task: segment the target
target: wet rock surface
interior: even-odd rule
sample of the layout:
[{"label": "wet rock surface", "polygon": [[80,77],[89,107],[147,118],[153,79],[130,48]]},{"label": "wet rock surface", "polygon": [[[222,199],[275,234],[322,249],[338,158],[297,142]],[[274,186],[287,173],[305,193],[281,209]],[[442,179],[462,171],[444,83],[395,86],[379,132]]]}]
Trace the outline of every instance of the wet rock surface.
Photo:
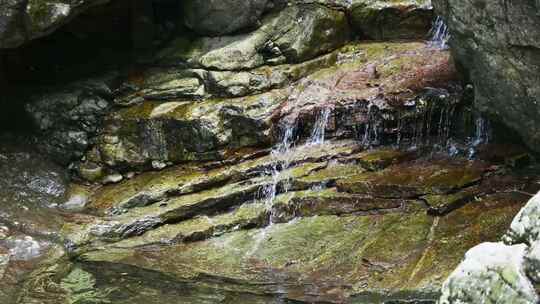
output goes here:
[{"label": "wet rock surface", "polygon": [[[234,299],[241,303],[287,301],[345,303],[365,302],[376,303],[390,300],[411,301],[435,301],[442,282],[469,248],[482,241],[497,241],[528,197],[519,192],[538,180],[535,175],[509,174],[486,165],[483,160],[451,159],[443,154],[430,155],[386,149],[366,151],[358,141],[328,141],[318,144],[299,144],[287,153],[290,165],[276,176],[272,171],[277,160],[275,155],[254,156],[250,159],[239,158],[206,168],[188,165],[171,167],[161,172],[145,173],[113,185],[105,185],[90,195],[83,215],[64,225],[62,233],[70,258],[70,262],[59,255],[46,261],[34,273],[21,294],[21,303],[37,297],[42,292],[51,296],[50,291],[29,289],[41,279],[58,288],[55,298],[64,297],[72,301],[79,298],[126,303],[144,303],[153,294],[160,293],[160,299],[212,299]],[[400,172],[417,176],[414,189],[422,189],[413,196],[401,191],[385,198],[384,192],[346,191],[339,185],[366,179],[374,187],[410,187],[411,181],[405,178],[379,179],[386,172]],[[423,198],[432,195],[444,197],[475,192],[475,198],[454,207],[441,215],[433,215],[428,204],[436,200]],[[270,201],[264,189],[273,184],[276,192]],[[483,184],[500,185],[483,191],[473,192]],[[43,277],[43,273],[55,273],[54,277]],[[127,286],[142,286],[132,292]],[[190,289],[180,294],[171,291]]]},{"label": "wet rock surface", "polygon": [[[38,88],[30,74],[7,75],[8,84],[19,76],[25,80],[15,86],[36,126],[31,144],[42,151],[0,148],[0,172],[9,177],[0,180],[0,299],[2,303],[288,303],[434,303],[443,291],[443,301],[475,301],[486,294],[481,289],[491,287],[491,299],[503,294],[510,301],[533,301],[536,296],[530,285],[540,278],[535,202],[519,211],[538,187],[540,175],[529,150],[500,141],[490,130],[490,123],[476,113],[471,103],[472,87],[462,87],[450,53],[437,43],[406,40],[370,42],[351,40],[351,36],[376,40],[424,38],[433,15],[429,1],[183,1],[117,1],[91,10],[45,41],[30,44],[19,57],[16,50],[0,54],[9,71],[24,66],[11,60],[27,60],[52,50],[41,46],[66,35],[82,42],[110,41],[86,51],[104,59],[85,63],[100,67],[56,79],[63,67],[61,60],[42,65],[33,60],[25,67],[49,76]],[[63,3],[73,9],[56,19],[49,17],[35,35],[12,26],[16,14],[29,15],[17,1],[6,2],[10,9],[0,12],[0,39],[15,45],[48,33],[84,9],[87,2]],[[114,32],[100,40],[93,35],[112,25]],[[489,248],[467,250],[483,242],[493,242]],[[477,250],[493,252],[487,260],[478,257]],[[44,157],[53,157],[64,165],[62,170]],[[80,54],[65,42],[66,53]],[[464,253],[474,263],[460,262]],[[504,243],[497,243],[510,225]],[[57,7],[54,1],[46,1],[45,6]]]},{"label": "wet rock surface", "polygon": [[46,254],[57,241],[59,237],[59,231],[66,220],[61,212],[55,208],[63,202],[68,186],[68,178],[63,169],[30,148],[28,144],[4,145],[0,149],[0,170],[2,176],[0,183],[0,300],[4,303],[10,303],[13,295],[16,293],[17,287]]}]

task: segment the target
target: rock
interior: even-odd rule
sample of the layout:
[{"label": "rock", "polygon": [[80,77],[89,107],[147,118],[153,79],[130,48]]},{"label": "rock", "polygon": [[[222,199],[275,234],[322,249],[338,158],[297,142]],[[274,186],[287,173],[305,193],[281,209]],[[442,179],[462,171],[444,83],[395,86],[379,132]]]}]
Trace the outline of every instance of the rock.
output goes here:
[{"label": "rock", "polygon": [[524,256],[526,252],[526,245],[522,244],[518,245],[508,246],[501,243],[483,243],[468,251],[464,260],[445,282],[442,289],[441,304],[460,303],[536,303],[538,298],[533,286],[526,277],[524,269]]},{"label": "rock", "polygon": [[353,0],[350,10],[351,21],[353,29],[361,33],[361,35],[371,39],[379,40],[402,39],[422,39],[426,37],[430,28],[433,17],[431,2],[430,0],[403,0],[399,1],[377,0]]},{"label": "rock", "polygon": [[112,184],[117,183],[123,180],[123,176],[120,174],[113,174],[111,175],[105,176],[103,179],[103,184]]},{"label": "rock", "polygon": [[[149,205],[178,195],[185,195],[211,189],[227,182],[239,182],[257,176],[272,166],[274,161],[270,155],[259,158],[244,161],[238,164],[234,162],[229,166],[220,167],[207,170],[188,165],[171,167],[160,172],[147,172],[121,184],[104,187],[94,193],[91,199],[92,203],[89,207],[95,211],[115,209],[127,209]],[[354,142],[346,142],[341,144],[335,143],[314,147],[304,150],[295,151],[291,157],[291,162],[297,164],[309,162],[318,162],[351,154],[355,147]],[[322,179],[315,176],[312,180],[297,180],[298,184],[309,184],[303,187],[307,188]],[[324,171],[330,171],[339,177],[339,173],[331,170]],[[360,170],[355,166],[356,170]]]},{"label": "rock", "polygon": [[285,92],[277,90],[262,94],[238,99],[159,103],[155,102],[148,102],[112,113],[105,121],[104,131],[96,140],[101,162],[111,167],[123,169],[142,167],[150,167],[154,160],[162,163],[198,160],[222,160],[225,151],[246,147],[264,145],[270,141],[269,132],[271,115],[285,97]]},{"label": "rock", "polygon": [[532,198],[529,201],[523,209],[517,214],[504,238],[505,242],[512,244],[526,243],[531,244],[540,239],[540,192]]},{"label": "rock", "polygon": [[[457,76],[448,53],[427,48],[424,43],[364,43],[348,45],[352,49],[348,54],[356,54],[352,59],[348,59],[340,65],[321,70],[306,77],[296,86],[278,114],[281,120],[293,125],[301,121],[305,129],[310,130],[321,110],[327,108],[331,110],[326,132],[327,136],[358,136],[367,145],[378,145],[385,142],[406,141],[414,136],[415,124],[419,122],[430,124],[423,116],[424,111],[432,106],[441,111],[446,108],[453,108],[461,98],[460,88],[451,85]],[[441,132],[426,127],[428,135]],[[439,89],[425,89],[426,87]]]},{"label": "rock", "polygon": [[89,189],[79,185],[72,185],[69,190],[67,197],[67,201],[59,206],[62,208],[68,210],[83,210],[88,202],[89,196]]},{"label": "rock", "polygon": [[540,113],[540,86],[538,82],[540,71],[540,32],[537,30],[540,26],[538,15],[539,7],[538,1],[525,1],[509,4],[503,0],[492,1],[452,0],[434,0],[433,4],[439,14],[443,16],[449,27],[452,35],[451,44],[455,59],[460,67],[474,84],[475,90],[475,104],[480,110],[501,121],[516,131],[531,149],[539,152],[540,142],[540,122],[537,118]]},{"label": "rock", "polygon": [[85,180],[92,182],[96,182],[100,180],[104,177],[105,173],[104,171],[105,171],[103,167],[97,164],[89,162],[85,162],[80,165],[77,169],[79,176]]},{"label": "rock", "polygon": [[[197,69],[180,69],[180,67],[154,68],[146,70],[141,76],[143,80],[138,87],[131,83],[127,85],[135,88],[135,93],[131,92],[123,96],[118,97],[118,103],[124,105],[134,104],[145,100],[200,99],[218,97],[239,97],[261,93],[286,86],[315,71],[335,64],[340,50],[297,64],[287,64],[271,67],[265,66],[247,71],[217,71]],[[163,64],[168,65],[176,60],[174,56],[167,58],[174,50],[174,46],[161,52]]]},{"label": "rock", "polygon": [[74,83],[65,86],[44,90],[31,96],[27,110],[39,128],[41,148],[58,161],[65,164],[71,161],[80,159],[92,142],[92,138],[97,135],[102,123],[103,119],[110,110],[112,98],[112,90],[109,84],[110,76],[99,79],[92,79]]},{"label": "rock", "polygon": [[389,167],[382,171],[362,173],[336,182],[337,187],[340,191],[352,193],[361,194],[384,198],[413,198],[428,194],[447,194],[455,190],[467,187],[480,181],[486,168],[480,163],[473,163],[465,165],[459,162],[453,164],[447,161],[439,162],[431,160],[420,168],[404,163]]},{"label": "rock", "polygon": [[525,271],[528,277],[535,283],[540,283],[540,239],[531,244],[525,256],[524,265],[525,263]]},{"label": "rock", "polygon": [[[304,216],[285,223],[276,223],[265,228],[258,228],[259,222],[251,229],[245,228],[214,236],[207,234],[223,219],[234,219],[228,212],[218,216],[196,218],[172,225],[162,226],[139,237],[130,238],[81,254],[82,263],[97,266],[91,273],[101,277],[113,276],[95,271],[106,264],[133,275],[138,271],[152,270],[176,281],[196,281],[203,286],[207,277],[221,293],[222,289],[270,295],[278,293],[288,299],[306,301],[376,303],[393,300],[408,301],[434,301],[441,283],[457,264],[467,247],[485,238],[494,239],[502,232],[521,204],[518,200],[509,205],[508,200],[487,199],[479,204],[468,206],[456,213],[437,220],[428,216],[420,205],[395,213],[331,216],[325,213],[342,211],[349,206],[339,193],[322,191],[322,196],[315,190],[285,194],[283,198],[297,195],[305,204],[299,209]],[[189,239],[176,243],[184,236],[195,236],[189,231],[200,231],[206,237],[194,242]],[[357,208],[369,208],[369,204],[358,203]],[[328,198],[327,204],[316,204],[323,198]],[[179,236],[171,247],[169,241]],[[310,204],[323,208],[309,208]],[[486,214],[486,206],[492,206]],[[287,289],[280,289],[286,283]]]},{"label": "rock", "polygon": [[9,0],[3,1],[0,5],[0,49],[7,48],[15,48],[30,40],[36,39],[49,34],[72,19],[77,15],[94,6],[107,3],[110,0],[87,0],[71,2],[56,0],[44,1],[46,0],[31,0],[27,1],[21,0]]},{"label": "rock", "polygon": [[253,28],[259,25],[262,14],[265,10],[269,1],[267,0],[236,0],[214,1],[188,0],[183,2],[183,9],[185,24],[199,34],[213,36],[221,36],[234,33],[243,30]]},{"label": "rock", "polygon": [[174,49],[167,52],[173,58],[162,58],[166,61],[186,62],[190,67],[212,70],[233,71],[252,69],[267,64],[298,63],[332,51],[345,43],[349,37],[349,29],[347,19],[344,12],[316,4],[301,4],[289,6],[278,12],[274,12],[265,17],[260,28],[250,33],[231,36],[199,38],[192,42],[182,39],[173,45]]}]

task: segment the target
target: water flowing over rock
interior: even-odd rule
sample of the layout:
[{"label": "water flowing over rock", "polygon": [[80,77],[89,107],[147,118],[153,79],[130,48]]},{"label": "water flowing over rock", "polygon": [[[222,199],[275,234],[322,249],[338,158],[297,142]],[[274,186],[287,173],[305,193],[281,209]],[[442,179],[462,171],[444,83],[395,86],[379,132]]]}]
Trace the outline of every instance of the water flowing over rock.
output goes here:
[{"label": "water flowing over rock", "polygon": [[537,299],[535,288],[540,280],[540,234],[536,226],[537,198],[525,203],[540,187],[540,174],[532,153],[509,137],[494,116],[479,112],[473,99],[478,87],[466,84],[447,46],[450,40],[460,38],[444,10],[436,19],[430,1],[418,0],[183,0],[124,0],[106,1],[8,0],[0,5],[0,84],[2,88],[0,120],[0,303],[12,304],[113,303],[117,304],[210,303],[266,304],[285,303],[434,303],[440,298],[441,303],[531,302]]},{"label": "water flowing over rock", "polygon": [[448,28],[443,19],[439,16],[437,16],[436,20],[435,20],[429,33],[430,37],[430,44],[435,47],[439,48],[444,49],[448,48],[448,44],[450,39],[450,33]]},{"label": "water flowing over rock", "polygon": [[538,76],[540,72],[540,56],[539,33],[540,20],[538,16],[539,5],[537,1],[507,2],[503,1],[435,0],[433,3],[437,11],[445,20],[453,37],[450,42],[456,62],[475,86],[475,104],[482,111],[502,121],[516,131],[532,150],[536,150],[540,147],[539,124],[538,116],[540,112],[540,89],[538,85]]},{"label": "water flowing over rock", "polygon": [[60,212],[54,208],[63,203],[67,188],[67,177],[61,167],[55,165],[35,151],[27,144],[8,145],[4,142],[9,142],[7,138],[2,138],[4,143],[0,150],[0,171],[2,175],[0,182],[0,302],[5,303],[11,303],[10,299],[16,293],[17,287],[29,273],[44,257],[58,239],[61,227],[65,220]]}]

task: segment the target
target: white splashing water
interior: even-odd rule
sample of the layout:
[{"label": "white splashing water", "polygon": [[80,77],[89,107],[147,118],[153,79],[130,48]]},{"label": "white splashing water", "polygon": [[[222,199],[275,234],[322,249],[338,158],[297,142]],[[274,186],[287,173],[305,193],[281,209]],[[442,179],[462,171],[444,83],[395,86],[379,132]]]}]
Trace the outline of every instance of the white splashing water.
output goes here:
[{"label": "white splashing water", "polygon": [[472,143],[473,146],[477,146],[481,144],[485,144],[489,143],[490,137],[490,128],[491,128],[488,120],[481,116],[478,116],[475,121],[475,134],[473,138]]},{"label": "white splashing water", "polygon": [[291,184],[291,178],[289,169],[296,153],[304,148],[323,144],[325,139],[325,132],[331,112],[331,108],[325,108],[320,111],[309,138],[303,145],[297,147],[295,144],[296,121],[291,124],[281,124],[281,130],[284,130],[280,141],[271,152],[271,156],[273,160],[270,168],[270,172],[266,171],[265,174],[271,173],[271,183],[262,187],[260,191],[260,197],[264,203],[266,209],[269,213],[269,224],[254,236],[254,245],[246,254],[246,256],[252,256],[266,239],[269,232],[274,227],[273,214],[273,205],[278,191],[278,187],[281,187],[280,192],[284,194],[289,191]]},{"label": "white splashing water", "polygon": [[430,40],[428,44],[432,47],[442,49],[446,49],[450,46],[448,44],[451,37],[449,30],[446,24],[442,18],[439,15],[434,22],[432,28],[429,33]]},{"label": "white splashing water", "polygon": [[320,112],[313,129],[310,137],[308,141],[307,140],[307,145],[319,145],[324,143],[325,137],[325,133],[328,122],[330,116],[331,110],[330,108],[324,108]]}]

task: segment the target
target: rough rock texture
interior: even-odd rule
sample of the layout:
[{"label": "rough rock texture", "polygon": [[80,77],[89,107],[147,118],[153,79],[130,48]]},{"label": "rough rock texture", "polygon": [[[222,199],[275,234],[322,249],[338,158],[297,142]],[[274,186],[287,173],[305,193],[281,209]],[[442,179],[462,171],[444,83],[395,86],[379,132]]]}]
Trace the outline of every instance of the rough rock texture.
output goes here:
[{"label": "rough rock texture", "polygon": [[378,0],[354,0],[350,9],[351,23],[354,30],[362,36],[371,39],[381,40],[394,39],[406,39],[415,38],[419,39],[426,38],[426,35],[430,28],[433,18],[433,14],[430,0],[406,0],[400,1]]},{"label": "rough rock texture", "polygon": [[299,4],[289,6],[279,11],[268,14],[262,21],[262,26],[254,31],[244,34],[229,36],[196,38],[195,41],[186,43],[186,40],[181,38],[172,49],[165,51],[164,62],[176,63],[187,62],[190,66],[214,70],[241,70],[250,69],[267,64],[277,64],[301,62],[333,50],[343,45],[349,39],[349,27],[345,12],[317,4]]},{"label": "rough rock texture", "polygon": [[[259,156],[251,154],[206,168],[194,164],[172,167],[159,172],[146,172],[118,184],[104,186],[91,194],[86,211],[92,215],[78,215],[78,220],[64,225],[63,233],[73,264],[61,259],[56,261],[57,268],[40,267],[21,291],[20,304],[43,296],[110,300],[116,297],[116,303],[133,303],[159,293],[159,299],[178,298],[197,303],[196,299],[213,295],[229,299],[234,297],[240,303],[269,303],[291,300],[338,303],[382,303],[386,301],[434,301],[442,281],[458,263],[462,254],[481,240],[496,241],[524,201],[524,197],[511,189],[520,189],[530,182],[515,175],[497,189],[489,188],[443,216],[431,216],[422,198],[405,195],[388,198],[382,192],[346,191],[338,185],[367,180],[373,187],[408,188],[416,176],[416,185],[426,193],[445,195],[466,192],[474,185],[455,184],[455,176],[467,176],[460,167],[477,168],[476,184],[491,184],[502,176],[480,160],[471,163],[464,159],[451,160],[441,155],[426,157],[419,154],[388,149],[365,151],[354,141],[347,140],[312,144],[299,144],[286,153],[290,166],[277,174],[270,169],[280,160],[274,155]],[[377,178],[382,172],[403,172],[390,184]],[[75,288],[78,276],[92,286],[92,294],[87,293],[88,288]],[[435,160],[441,165],[426,174],[421,170]],[[37,287],[44,283],[48,286],[59,286],[55,294]],[[275,197],[269,202],[264,189],[275,189]],[[180,295],[173,292],[184,284],[192,286]],[[126,280],[114,280],[122,272]],[[138,289],[126,288],[135,283]]]},{"label": "rough rock texture", "polygon": [[251,146],[268,145],[269,139],[270,119],[273,112],[287,96],[280,90],[237,99],[225,100],[208,100],[201,102],[168,102],[162,103],[148,102],[116,112],[106,119],[104,130],[97,140],[97,147],[100,157],[98,161],[103,162],[112,167],[133,167],[149,164],[153,161],[166,162],[174,162],[198,160],[218,160],[223,158],[223,154],[227,151]]},{"label": "rough rock texture", "polygon": [[509,246],[499,243],[483,243],[468,251],[465,255],[465,259],[451,275],[445,283],[442,289],[443,294],[440,300],[440,304],[463,303],[510,303],[523,304],[536,303],[538,298],[533,286],[527,278],[524,270],[523,261],[527,246],[523,244],[519,245]]},{"label": "rough rock texture", "polygon": [[[379,144],[386,140],[402,140],[449,132],[450,117],[439,118],[448,122],[431,129],[421,125],[430,121],[423,118],[425,111],[437,113],[456,106],[461,101],[461,90],[451,85],[456,75],[447,52],[428,48],[422,43],[408,43],[369,43],[351,44],[331,54],[301,64],[259,68],[248,72],[207,72],[199,71],[190,78],[174,79],[174,73],[162,75],[158,70],[155,75],[144,78],[143,90],[118,97],[114,100],[149,100],[112,113],[105,119],[104,128],[82,167],[94,167],[105,164],[109,168],[123,171],[147,167],[153,162],[165,164],[196,160],[221,160],[228,151],[242,148],[267,146],[276,140],[282,130],[274,122],[279,120],[296,130],[299,136],[306,137],[325,108],[330,112],[325,130],[328,137],[361,137],[366,144]],[[303,76],[302,80],[282,89],[275,89],[265,93],[238,98],[226,99],[215,98],[198,101],[185,96],[180,101],[178,92],[193,84],[194,89],[217,95],[241,94],[286,85]],[[205,75],[202,79],[193,76]]]},{"label": "rough rock texture", "polygon": [[66,23],[71,19],[88,8],[97,5],[106,3],[110,0],[85,0],[81,1],[51,0],[9,0],[0,2],[0,49],[5,48],[15,48],[28,41],[34,39],[47,35]]},{"label": "rough rock texture", "polygon": [[186,25],[201,35],[220,36],[233,33],[247,28],[259,25],[262,14],[265,10],[269,1],[267,0],[227,0],[223,1],[215,0],[206,1],[200,0],[188,0],[183,2],[183,10]]},{"label": "rough rock texture", "polygon": [[483,111],[498,118],[518,132],[531,149],[538,151],[540,146],[540,120],[537,119],[540,114],[540,87],[539,83],[540,67],[540,14],[540,3],[536,1],[506,1],[436,0],[432,2],[436,9],[445,19],[451,31],[452,37],[451,43],[453,52],[458,63],[467,72],[470,79],[475,84],[476,98],[476,105]]},{"label": "rough rock texture", "polygon": [[42,141],[40,146],[50,155],[60,162],[67,163],[81,158],[92,143],[92,138],[97,135],[105,116],[109,112],[113,97],[113,90],[111,86],[111,77],[104,77],[97,79],[90,79],[54,88],[42,88],[40,92],[32,95],[26,109],[40,130]]},{"label": "rough rock texture", "polygon": [[501,243],[483,243],[468,251],[463,261],[460,265],[444,283],[442,290],[441,304],[458,303],[538,303],[538,295],[535,289],[536,284],[540,282],[540,263],[538,223],[539,202],[540,192],[529,201],[513,220],[509,229],[503,239],[507,244]]},{"label": "rough rock texture", "polygon": [[527,204],[518,214],[513,221],[508,232],[505,234],[505,241],[509,243],[526,243],[531,244],[540,239],[540,192],[530,200]]}]

